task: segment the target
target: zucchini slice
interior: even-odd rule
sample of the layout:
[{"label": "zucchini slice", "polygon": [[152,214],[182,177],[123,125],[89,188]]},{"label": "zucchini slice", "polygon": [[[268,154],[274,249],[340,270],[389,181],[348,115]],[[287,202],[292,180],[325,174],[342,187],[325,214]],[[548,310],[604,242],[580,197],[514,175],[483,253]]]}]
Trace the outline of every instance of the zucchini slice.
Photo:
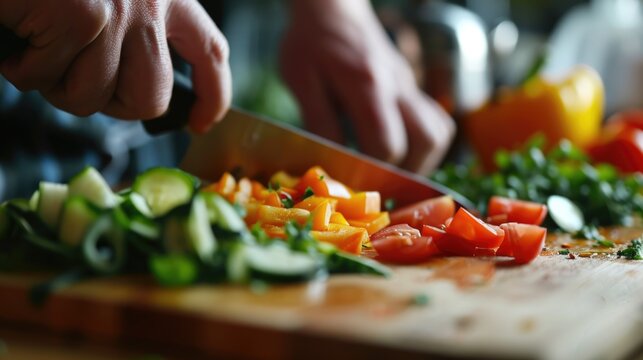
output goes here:
[{"label": "zucchini slice", "polygon": [[117,205],[118,199],[100,173],[94,167],[87,167],[69,181],[69,196],[81,196],[85,198],[94,205],[104,209],[107,208],[111,208]]},{"label": "zucchini slice", "polygon": [[551,218],[558,227],[562,230],[569,233],[575,233],[579,231],[584,227],[585,223],[584,217],[582,211],[569,199],[565,197],[557,195],[552,195],[547,200],[548,213]]},{"label": "zucchini slice", "polygon": [[63,205],[68,196],[68,186],[64,184],[51,183],[42,181],[39,186],[39,198],[36,210],[41,219],[52,229],[56,230]]},{"label": "zucchini slice", "polygon": [[32,195],[29,200],[29,207],[31,211],[37,211],[38,206],[40,199],[40,194],[39,190],[36,190]]},{"label": "zucchini slice", "polygon": [[62,212],[58,232],[60,240],[65,244],[72,246],[80,245],[85,237],[87,232],[91,226],[99,218],[99,210],[87,201],[84,197],[78,196],[71,196],[64,203]]},{"label": "zucchini slice", "polygon": [[330,254],[327,260],[327,266],[330,273],[350,273],[367,274],[388,277],[391,275],[391,270],[387,267],[376,261],[368,258],[362,257],[341,251],[337,251],[331,254]]},{"label": "zucchini slice", "polygon": [[204,200],[201,195],[198,195],[193,198],[189,215],[185,222],[185,232],[191,246],[195,253],[203,260],[207,262],[212,256],[216,250],[217,244],[212,229],[210,225],[208,211]]},{"label": "zucchini slice", "polygon": [[112,274],[117,272],[124,266],[126,258],[126,247],[124,234],[121,228],[117,226],[111,214],[105,213],[93,222],[89,227],[82,241],[82,250],[85,261],[97,274]]},{"label": "zucchini slice", "polygon": [[239,233],[246,230],[246,224],[238,213],[230,203],[218,194],[208,193],[204,193],[205,197],[204,197],[209,212],[215,214],[210,216],[210,218],[215,220],[214,224],[222,229],[227,231]]},{"label": "zucchini slice", "polygon": [[250,277],[254,279],[259,279],[274,282],[288,282],[308,280],[316,276],[321,268],[320,261],[310,254],[292,251],[288,247],[277,244],[267,246],[248,246],[245,250],[245,259],[250,272]]},{"label": "zucchini slice", "polygon": [[193,176],[178,169],[158,167],[148,170],[139,175],[135,180],[131,190],[142,195],[150,209],[152,216],[157,217],[164,215],[174,208],[190,201],[198,184],[197,180]]}]

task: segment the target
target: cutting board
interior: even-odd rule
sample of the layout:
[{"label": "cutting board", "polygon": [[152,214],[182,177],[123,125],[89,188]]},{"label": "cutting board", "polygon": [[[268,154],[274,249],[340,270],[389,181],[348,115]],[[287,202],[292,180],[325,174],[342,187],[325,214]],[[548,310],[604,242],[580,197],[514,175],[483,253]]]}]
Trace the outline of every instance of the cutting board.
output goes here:
[{"label": "cutting board", "polygon": [[367,276],[334,276],[325,281],[257,289],[243,286],[223,286],[205,285],[181,289],[159,288],[147,277],[123,277],[85,281],[56,294],[40,307],[32,306],[27,299],[29,288],[47,277],[41,274],[0,274],[0,325],[21,324],[63,336],[72,335],[117,345],[125,342],[150,344],[156,348],[180,348],[204,356],[260,359],[325,358],[422,358],[426,356],[549,359],[617,359],[631,353],[643,341],[643,263],[607,257],[568,257],[551,252],[526,266],[514,267],[491,259],[441,258],[420,266],[395,267],[393,276],[387,279]]}]

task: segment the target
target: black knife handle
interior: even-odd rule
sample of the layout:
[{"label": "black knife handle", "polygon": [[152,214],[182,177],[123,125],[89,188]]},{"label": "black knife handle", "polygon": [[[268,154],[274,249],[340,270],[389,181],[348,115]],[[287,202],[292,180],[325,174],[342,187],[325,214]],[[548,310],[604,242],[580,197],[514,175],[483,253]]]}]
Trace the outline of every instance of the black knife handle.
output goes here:
[{"label": "black knife handle", "polygon": [[[143,121],[143,125],[146,131],[152,135],[157,135],[181,129],[186,126],[189,118],[190,111],[196,99],[190,79],[183,74],[175,70],[174,73],[174,82],[171,99],[168,110],[165,114],[157,118]],[[19,37],[13,32],[5,27],[0,25],[0,63],[14,54],[22,52],[29,44],[26,40]]]}]

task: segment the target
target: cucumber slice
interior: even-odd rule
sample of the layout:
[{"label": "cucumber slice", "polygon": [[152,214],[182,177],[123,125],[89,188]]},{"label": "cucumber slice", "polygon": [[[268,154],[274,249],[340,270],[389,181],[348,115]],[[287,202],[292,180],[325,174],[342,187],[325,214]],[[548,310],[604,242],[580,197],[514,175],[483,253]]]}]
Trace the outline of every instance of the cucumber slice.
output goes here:
[{"label": "cucumber slice", "polygon": [[161,234],[158,224],[145,218],[141,218],[137,217],[130,220],[129,224],[127,229],[132,232],[145,238],[152,240],[158,239]]},{"label": "cucumber slice", "polygon": [[99,211],[83,197],[79,196],[71,196],[64,202],[59,229],[59,237],[62,242],[70,246],[76,246],[81,244],[91,226],[99,218]]},{"label": "cucumber slice", "polygon": [[103,214],[90,225],[82,241],[82,249],[85,262],[96,272],[100,274],[112,274],[117,272],[122,268],[125,263],[126,257],[126,246],[123,231],[115,222],[111,214]]},{"label": "cucumber slice", "polygon": [[215,213],[216,225],[220,227],[221,229],[232,232],[242,232],[247,230],[245,223],[231,204],[222,197],[216,194],[208,194],[205,198],[210,211]]},{"label": "cucumber slice", "polygon": [[87,167],[69,181],[69,196],[81,196],[85,198],[95,205],[101,208],[111,208],[117,205],[118,201],[117,198],[101,174],[94,167]]},{"label": "cucumber slice", "polygon": [[29,203],[29,207],[31,211],[35,211],[37,210],[40,198],[40,194],[39,190],[36,190],[32,195],[30,198]]},{"label": "cucumber slice", "polygon": [[247,251],[248,245],[240,243],[232,247],[227,259],[226,264],[226,270],[228,281],[235,283],[248,283],[250,275],[250,270],[246,261],[247,255]]},{"label": "cucumber slice", "polygon": [[271,245],[266,247],[258,246],[248,246],[245,251],[245,257],[247,265],[250,271],[250,276],[254,279],[259,279],[271,282],[283,282],[302,281],[310,279],[316,276],[321,268],[320,263],[315,257],[306,253],[294,252],[285,246]]},{"label": "cucumber slice", "polygon": [[154,217],[158,217],[164,215],[177,206],[187,203],[191,199],[198,184],[197,180],[192,176],[178,169],[157,167],[150,169],[144,172],[137,177],[132,188],[132,190],[143,196],[150,208],[151,212]]},{"label": "cucumber slice", "polygon": [[209,220],[212,225],[217,224],[218,213],[214,198],[220,196],[211,192],[203,191],[199,193],[203,198],[205,202],[208,213]]},{"label": "cucumber slice", "polygon": [[329,256],[327,260],[327,266],[330,273],[354,273],[375,275],[387,277],[391,276],[391,270],[387,267],[376,261],[368,258],[358,256],[348,253],[340,251],[336,251]]},{"label": "cucumber slice", "polygon": [[42,181],[39,186],[39,199],[36,211],[42,220],[52,229],[56,229],[57,227],[63,205],[68,196],[68,185],[53,183]]},{"label": "cucumber slice", "polygon": [[120,205],[123,209],[128,215],[133,216],[141,215],[150,219],[154,217],[151,210],[143,196],[135,192],[130,192],[124,199]]},{"label": "cucumber slice", "polygon": [[186,235],[193,249],[200,258],[206,261],[212,258],[212,256],[216,250],[216,241],[210,225],[208,211],[204,200],[201,195],[196,195],[193,200],[190,213],[185,224]]},{"label": "cucumber slice", "polygon": [[565,197],[557,195],[552,195],[547,200],[548,213],[551,218],[558,227],[562,230],[569,233],[575,233],[579,231],[584,227],[585,223],[582,211],[569,199]]}]

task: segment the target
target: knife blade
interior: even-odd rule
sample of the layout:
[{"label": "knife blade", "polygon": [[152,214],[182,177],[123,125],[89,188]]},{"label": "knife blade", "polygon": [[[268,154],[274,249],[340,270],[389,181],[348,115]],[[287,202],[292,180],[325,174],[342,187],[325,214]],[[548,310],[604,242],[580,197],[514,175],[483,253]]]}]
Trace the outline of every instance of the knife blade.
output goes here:
[{"label": "knife blade", "polygon": [[318,165],[328,172],[331,177],[357,190],[376,190],[380,192],[383,199],[394,199],[395,203],[400,206],[446,194],[450,195],[462,206],[473,210],[473,204],[462,195],[448,188],[420,176],[350,150],[325,139],[295,127],[273,121],[247,112],[232,108],[220,123],[204,135],[191,135],[191,142],[180,166],[185,170],[202,178],[215,181],[226,171],[231,171],[240,176],[262,179],[266,179],[275,172],[283,170],[293,174],[301,174],[313,165]]},{"label": "knife blade", "polygon": [[[474,209],[473,203],[462,195],[446,187],[420,176],[358,153],[298,128],[266,119],[251,113],[232,108],[220,123],[203,135],[191,134],[191,143],[179,167],[204,179],[215,181],[224,171],[230,171],[239,176],[265,179],[276,171],[283,170],[293,174],[300,174],[314,165],[319,165],[334,178],[357,190],[378,190],[384,199],[393,199],[400,206],[442,195],[451,195],[459,205],[469,209]],[[146,131],[154,135],[182,129],[187,124],[189,112],[195,99],[190,80],[184,75],[175,71],[172,98],[167,112],[161,117],[143,122]],[[26,41],[17,37],[9,30],[0,25],[0,61],[23,49],[26,45]]]}]

